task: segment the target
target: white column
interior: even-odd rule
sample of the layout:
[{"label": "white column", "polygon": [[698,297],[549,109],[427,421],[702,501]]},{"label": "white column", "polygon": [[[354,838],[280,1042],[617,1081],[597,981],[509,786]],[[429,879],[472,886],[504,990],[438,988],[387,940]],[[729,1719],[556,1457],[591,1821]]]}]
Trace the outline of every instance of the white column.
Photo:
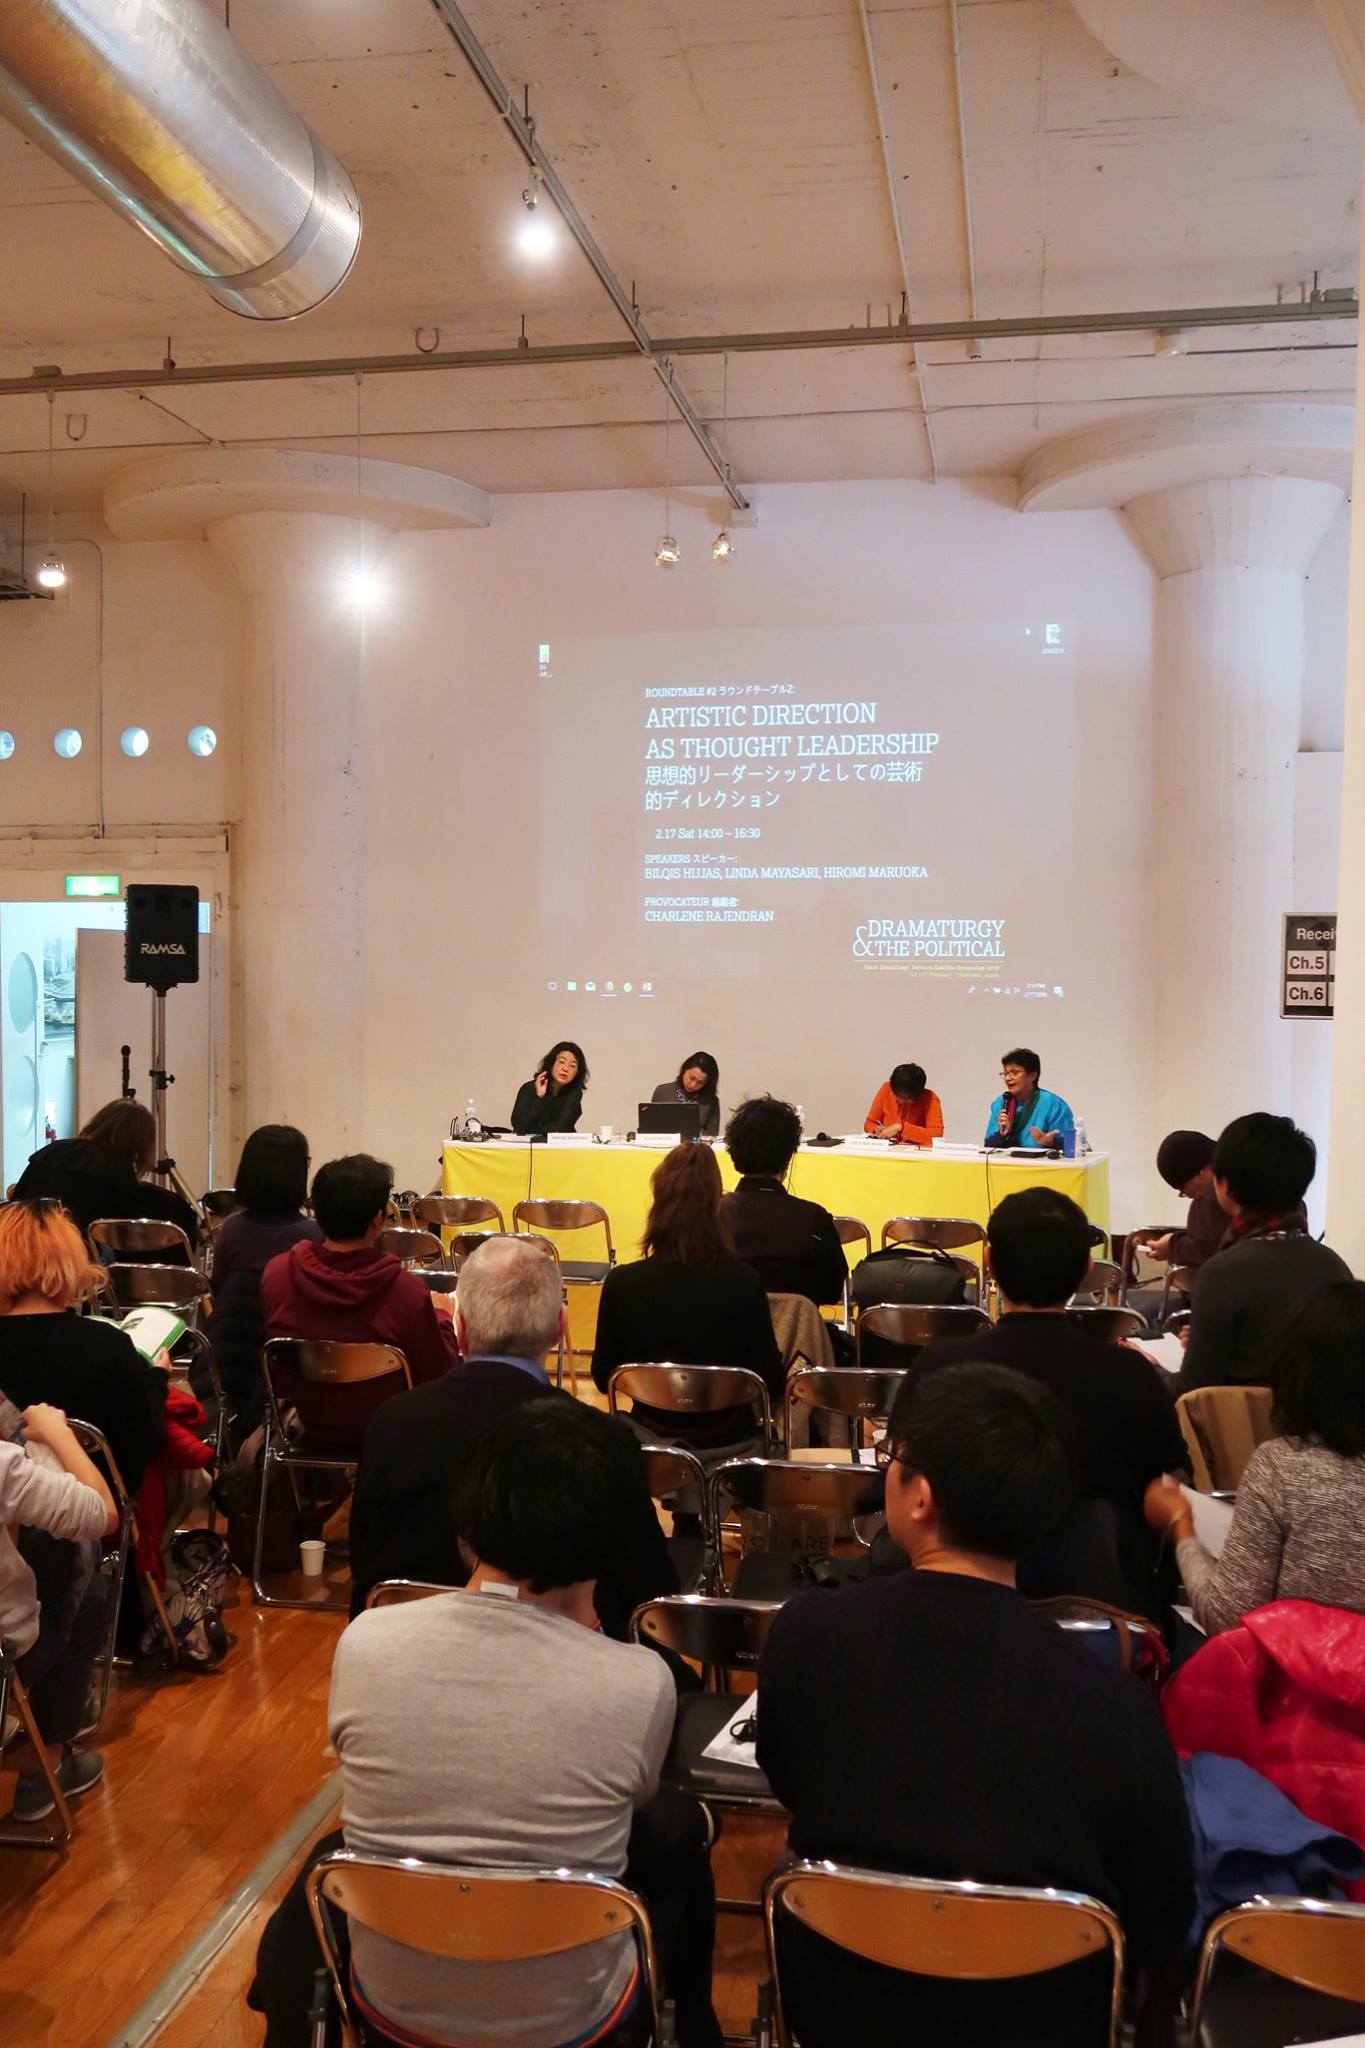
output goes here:
[{"label": "white column", "polygon": [[1290,1109],[1293,1041],[1279,1013],[1279,919],[1292,905],[1295,774],[1304,650],[1304,579],[1313,555],[1343,496],[1334,483],[1289,476],[1244,476],[1178,484],[1127,501],[1124,511],[1159,578],[1155,600],[1153,878],[1157,915],[1157,1025],[1149,1087],[1161,1129],[1195,1126],[1213,1131],[1248,1108]]},{"label": "white column", "polygon": [[366,676],[365,613],[347,598],[347,579],[360,559],[361,523],[331,514],[265,511],[232,514],[207,524],[208,542],[231,564],[245,600],[242,687],[242,803],[233,846],[234,915],[240,940],[233,1039],[239,1051],[240,1124],[245,1132],[264,1122],[291,1122],[307,1132],[315,1160],[362,1147],[360,1104],[364,1070],[359,932],[364,850],[362,697]]}]

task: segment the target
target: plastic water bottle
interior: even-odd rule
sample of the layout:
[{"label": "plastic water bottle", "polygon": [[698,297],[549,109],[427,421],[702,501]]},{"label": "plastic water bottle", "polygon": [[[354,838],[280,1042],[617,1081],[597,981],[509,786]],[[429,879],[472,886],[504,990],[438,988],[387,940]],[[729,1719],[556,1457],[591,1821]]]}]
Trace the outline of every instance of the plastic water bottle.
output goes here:
[{"label": "plastic water bottle", "polygon": [[1088,1154],[1090,1150],[1086,1123],[1084,1117],[1079,1116],[1075,1119],[1076,1153],[1078,1157]]},{"label": "plastic water bottle", "polygon": [[467,1101],[462,1124],[462,1137],[467,1141],[474,1140],[482,1136],[482,1126],[477,1115],[474,1099],[471,1094]]}]

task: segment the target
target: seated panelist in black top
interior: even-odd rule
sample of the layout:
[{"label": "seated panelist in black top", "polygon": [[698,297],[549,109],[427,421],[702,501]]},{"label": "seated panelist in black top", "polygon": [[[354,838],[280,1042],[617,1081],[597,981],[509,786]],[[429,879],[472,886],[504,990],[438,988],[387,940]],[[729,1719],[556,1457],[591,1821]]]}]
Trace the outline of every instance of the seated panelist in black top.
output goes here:
[{"label": "seated panelist in black top", "polygon": [[699,1050],[684,1060],[675,1079],[660,1084],[654,1088],[651,1100],[656,1102],[696,1104],[701,1111],[700,1132],[702,1136],[718,1136],[720,1129],[720,1106],[718,1096],[719,1069],[714,1056]]},{"label": "seated panelist in black top", "polygon": [[558,1041],[539,1063],[532,1079],[521,1085],[511,1113],[512,1128],[516,1133],[529,1135],[576,1130],[589,1075],[582,1049],[573,1041]]},{"label": "seated panelist in black top", "polygon": [[848,1265],[831,1213],[820,1205],[791,1195],[783,1183],[801,1139],[801,1123],[794,1106],[768,1095],[748,1099],[731,1115],[725,1133],[726,1146],[741,1178],[736,1189],[725,1197],[721,1208],[734,1240],[736,1255],[757,1272],[767,1292],[804,1295],[818,1306],[841,1300]]}]

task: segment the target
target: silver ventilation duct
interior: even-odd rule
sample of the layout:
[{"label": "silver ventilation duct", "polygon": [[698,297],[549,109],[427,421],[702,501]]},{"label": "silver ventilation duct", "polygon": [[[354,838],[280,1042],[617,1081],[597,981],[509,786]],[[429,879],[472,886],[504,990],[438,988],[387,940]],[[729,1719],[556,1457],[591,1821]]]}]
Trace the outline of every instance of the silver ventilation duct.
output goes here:
[{"label": "silver ventilation duct", "polygon": [[359,244],[360,205],[348,174],[201,0],[0,0],[0,112],[62,166],[144,232],[228,310],[257,319],[284,319],[307,312],[330,296],[346,278]]}]

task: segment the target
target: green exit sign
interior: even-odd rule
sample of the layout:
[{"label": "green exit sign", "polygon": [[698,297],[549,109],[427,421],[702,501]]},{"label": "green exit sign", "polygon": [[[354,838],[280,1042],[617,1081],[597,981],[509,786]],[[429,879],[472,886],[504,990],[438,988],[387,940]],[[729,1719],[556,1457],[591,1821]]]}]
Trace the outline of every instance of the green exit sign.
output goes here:
[{"label": "green exit sign", "polygon": [[121,892],[120,877],[116,874],[67,874],[65,878],[65,893],[67,897],[88,899],[107,898],[117,899]]}]

